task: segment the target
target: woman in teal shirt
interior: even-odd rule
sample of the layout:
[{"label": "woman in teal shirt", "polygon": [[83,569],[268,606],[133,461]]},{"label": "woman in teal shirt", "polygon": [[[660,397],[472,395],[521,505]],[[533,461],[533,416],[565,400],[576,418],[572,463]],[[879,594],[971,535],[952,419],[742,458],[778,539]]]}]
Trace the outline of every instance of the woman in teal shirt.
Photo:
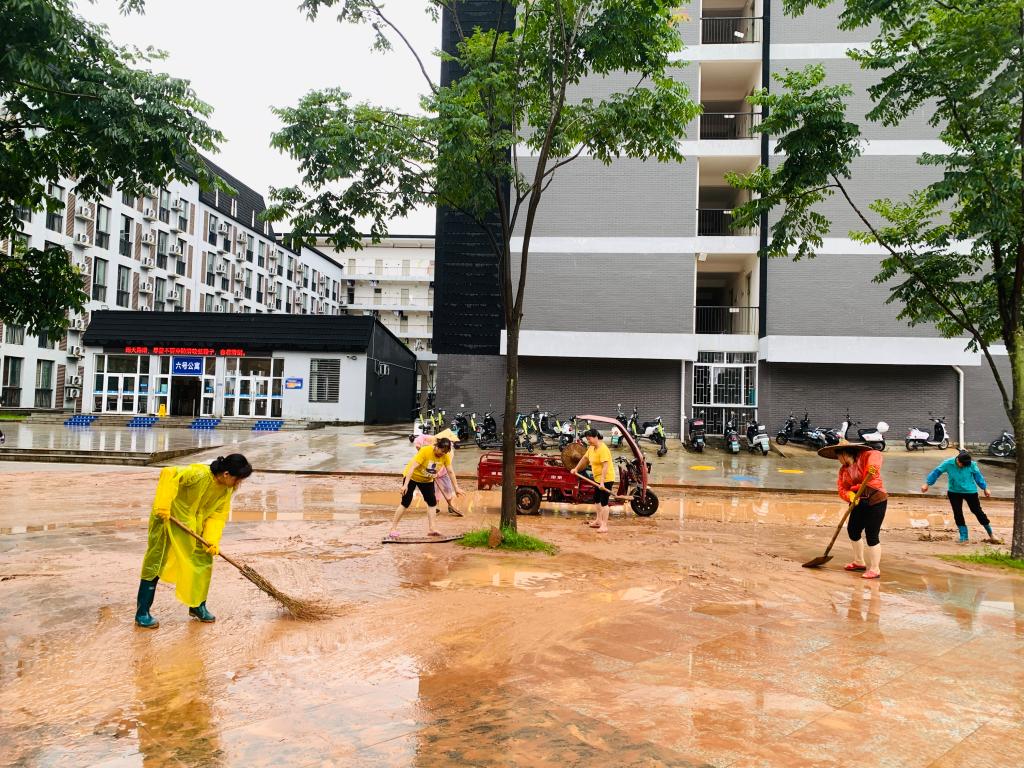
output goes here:
[{"label": "woman in teal shirt", "polygon": [[941,475],[945,473],[948,479],[948,489],[947,494],[959,533],[959,541],[965,544],[968,540],[968,532],[963,513],[963,504],[965,499],[970,510],[986,530],[990,538],[994,538],[990,522],[981,507],[978,490],[980,486],[986,498],[991,498],[985,479],[970,455],[967,451],[961,451],[957,457],[948,459],[930,472],[921,488],[922,493],[927,493],[930,486],[935,484]]}]

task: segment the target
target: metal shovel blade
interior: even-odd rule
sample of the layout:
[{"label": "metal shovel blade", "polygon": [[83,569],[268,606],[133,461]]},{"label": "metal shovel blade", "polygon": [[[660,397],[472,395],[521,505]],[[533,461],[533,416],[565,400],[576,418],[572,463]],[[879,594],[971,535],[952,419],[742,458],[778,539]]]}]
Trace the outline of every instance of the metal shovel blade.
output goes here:
[{"label": "metal shovel blade", "polygon": [[826,564],[833,559],[831,555],[823,555],[815,558],[803,564],[802,567],[807,568],[816,568]]}]

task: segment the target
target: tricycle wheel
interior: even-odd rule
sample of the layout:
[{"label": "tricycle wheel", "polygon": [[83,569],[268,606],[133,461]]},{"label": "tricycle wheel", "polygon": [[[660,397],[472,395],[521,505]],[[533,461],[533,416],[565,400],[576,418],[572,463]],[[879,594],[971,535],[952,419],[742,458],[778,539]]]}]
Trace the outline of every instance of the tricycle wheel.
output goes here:
[{"label": "tricycle wheel", "polygon": [[521,487],[516,489],[516,500],[518,511],[522,514],[535,514],[539,512],[541,501],[541,495],[535,488],[529,487]]},{"label": "tricycle wheel", "polygon": [[641,501],[641,489],[636,489],[633,494],[630,505],[636,515],[643,517],[653,516],[659,507],[659,502],[658,498],[652,490],[648,489],[643,499]]}]

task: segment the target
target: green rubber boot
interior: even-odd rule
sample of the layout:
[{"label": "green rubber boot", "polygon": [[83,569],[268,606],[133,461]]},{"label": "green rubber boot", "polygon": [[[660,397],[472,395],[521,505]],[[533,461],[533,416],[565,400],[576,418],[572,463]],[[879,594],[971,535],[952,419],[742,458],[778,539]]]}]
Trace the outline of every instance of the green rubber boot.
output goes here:
[{"label": "green rubber boot", "polygon": [[204,600],[199,606],[189,609],[189,615],[204,623],[211,623],[215,621],[215,616],[208,611]]},{"label": "green rubber boot", "polygon": [[137,626],[149,629],[154,629],[159,626],[159,622],[150,615],[150,609],[154,601],[158,577],[151,580],[140,580],[140,584],[137,597],[137,609],[135,617],[135,623]]}]

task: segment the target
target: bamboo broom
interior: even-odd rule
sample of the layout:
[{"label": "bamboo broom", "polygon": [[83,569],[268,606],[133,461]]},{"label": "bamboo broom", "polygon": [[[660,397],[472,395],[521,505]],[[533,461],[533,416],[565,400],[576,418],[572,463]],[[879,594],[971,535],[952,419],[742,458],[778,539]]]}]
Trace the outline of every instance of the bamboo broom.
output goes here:
[{"label": "bamboo broom", "polygon": [[[239,563],[221,551],[219,555],[235,568],[261,591],[278,602],[296,619],[307,621],[322,620],[338,614],[338,608],[325,601],[315,600],[305,600],[292,597],[282,592],[275,587],[265,578],[247,564]],[[169,521],[187,533],[207,548],[211,546],[206,540],[174,517],[168,517]]]}]

